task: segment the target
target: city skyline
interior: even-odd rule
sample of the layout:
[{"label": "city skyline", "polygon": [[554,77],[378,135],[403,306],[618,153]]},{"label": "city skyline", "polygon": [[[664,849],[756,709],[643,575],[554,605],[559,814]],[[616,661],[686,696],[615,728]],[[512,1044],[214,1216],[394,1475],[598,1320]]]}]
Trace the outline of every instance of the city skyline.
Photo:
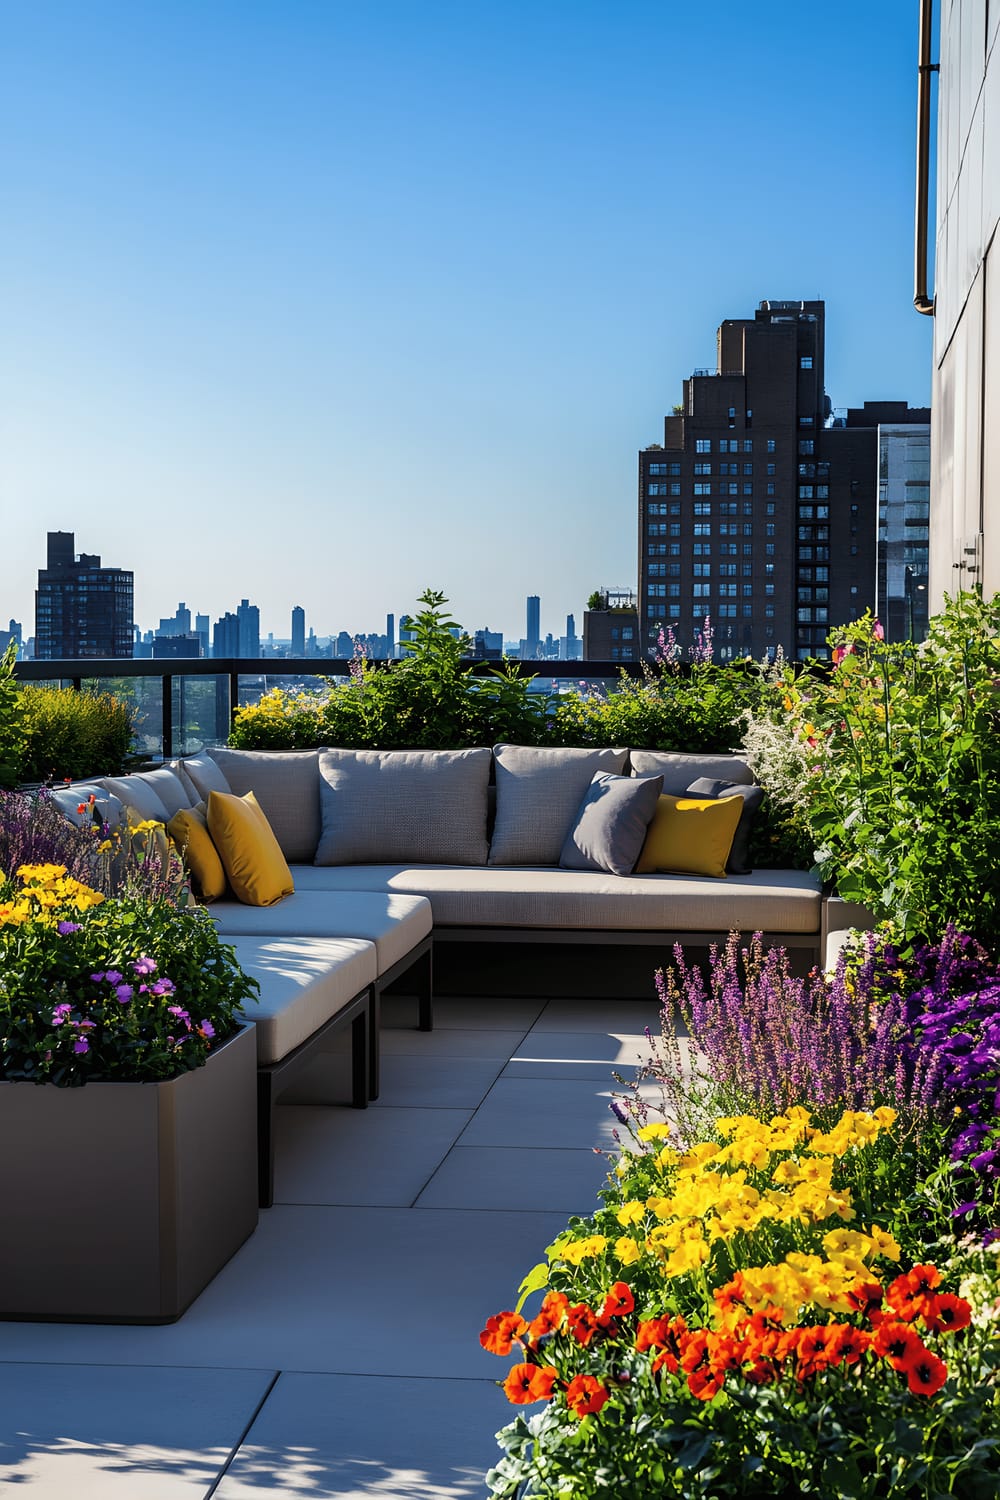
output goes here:
[{"label": "city skyline", "polygon": [[11,527],[0,565],[0,616],[28,621],[45,532],[74,529],[113,563],[136,571],[136,614],[150,623],[174,609],[178,589],[215,616],[233,603],[217,596],[220,571],[258,603],[266,634],[298,602],[314,622],[378,621],[434,586],[463,620],[485,619],[514,637],[520,599],[541,594],[552,626],[600,587],[635,586],[635,450],[654,441],[690,370],[715,360],[705,331],[762,299],[824,297],[836,336],[828,348],[828,391],[838,407],[891,396],[926,405],[931,334],[906,297],[912,244],[913,16],[902,0],[872,10],[850,0],[837,21],[787,3],[674,13],[642,0],[623,8],[514,1],[500,13],[441,4],[287,9],[265,0],[242,7],[141,9],[110,0],[94,15],[57,1],[7,18],[0,121],[19,152],[5,161],[5,231],[0,250],[8,357],[0,374],[0,492]]}]

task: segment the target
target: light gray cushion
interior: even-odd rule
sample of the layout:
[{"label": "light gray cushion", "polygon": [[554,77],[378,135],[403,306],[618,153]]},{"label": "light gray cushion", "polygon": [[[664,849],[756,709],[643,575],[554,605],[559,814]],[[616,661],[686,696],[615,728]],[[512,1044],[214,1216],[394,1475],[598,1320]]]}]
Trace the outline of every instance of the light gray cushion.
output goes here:
[{"label": "light gray cushion", "polygon": [[[111,830],[119,828],[125,822],[125,810],[121,800],[99,782],[84,782],[49,789],[48,794],[49,799],[69,821],[80,827],[85,827],[95,823],[94,810],[96,809],[98,819]],[[92,808],[88,803],[91,793],[96,798]],[[82,804],[86,807],[82,814],[78,810]]]},{"label": "light gray cushion", "polygon": [[317,751],[284,752],[246,751],[217,748],[210,751],[210,758],[222,773],[232,793],[241,796],[253,792],[273,831],[286,860],[311,860],[314,856],[320,832],[319,777],[319,756]]},{"label": "light gray cushion", "polygon": [[489,855],[489,865],[557,865],[568,830],[596,772],[622,773],[628,751],[621,749],[555,749],[502,744],[495,746],[496,782],[496,818]]},{"label": "light gray cushion", "polygon": [[322,830],[314,858],[317,865],[407,861],[485,864],[487,857],[487,797],[491,752],[486,748],[451,751],[377,751],[330,749],[319,753]]},{"label": "light gray cushion", "polygon": [[255,1023],[258,1065],[267,1065],[285,1058],[377,978],[375,945],[358,939],[337,940],[297,937],[274,938],[234,937],[230,941],[241,969],[260,984],[259,1004],[249,1003],[245,1017]]},{"label": "light gray cushion", "polygon": [[622,930],[724,934],[731,930],[819,934],[822,890],[818,879],[808,871],[760,869],[745,877],[730,876],[724,882],[708,877],[651,874],[622,877],[601,872],[530,868],[492,868],[382,865],[374,866],[292,867],[297,893],[264,913],[268,917],[292,908],[292,902],[329,899],[332,891],[383,891],[426,895],[432,906],[435,925],[450,927],[563,929],[573,931]]},{"label": "light gray cushion", "polygon": [[189,781],[194,793],[193,805],[199,801],[207,799],[210,792],[215,791],[230,794],[232,790],[224,774],[211,757],[206,753],[188,756],[177,762],[180,779]]},{"label": "light gray cushion", "polygon": [[633,775],[640,776],[661,774],[663,778],[663,792],[668,795],[683,796],[691,783],[698,778],[710,778],[748,785],[755,781],[747,763],[734,754],[696,754],[631,750],[629,756]]},{"label": "light gray cushion", "polygon": [[631,875],[639,856],[662,788],[662,776],[642,777],[617,776],[599,771],[594,777],[564,842],[559,861],[560,868],[580,870],[600,870],[619,875]]},{"label": "light gray cushion", "polygon": [[[319,889],[290,895],[269,908],[251,907],[232,901],[216,901],[208,910],[225,940],[238,936],[295,937],[357,937],[376,945],[379,976],[403,959],[431,932],[433,917],[430,902],[415,894],[349,888],[335,893]],[[302,871],[312,874],[315,867],[299,866]],[[350,867],[327,867],[322,873]]]},{"label": "light gray cushion", "polygon": [[129,813],[133,822],[146,820],[167,823],[171,815],[155,787],[150,785],[139,775],[116,778],[101,778],[101,784],[118,798]]},{"label": "light gray cushion", "polygon": [[135,773],[127,779],[130,783],[139,780],[154,791],[170,816],[193,805],[188,785],[184,783],[174,770],[167,766],[163,766],[154,770]]}]

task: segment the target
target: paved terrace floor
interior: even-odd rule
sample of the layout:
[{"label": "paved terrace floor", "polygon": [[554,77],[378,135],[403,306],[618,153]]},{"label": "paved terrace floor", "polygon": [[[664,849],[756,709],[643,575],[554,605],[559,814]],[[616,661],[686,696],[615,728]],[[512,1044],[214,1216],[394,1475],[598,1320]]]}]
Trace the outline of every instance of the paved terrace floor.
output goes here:
[{"label": "paved terrace floor", "polygon": [[[281,1106],[275,1207],[262,1213],[257,1232],[176,1325],[156,1328],[0,1323],[0,1493],[40,1500],[259,1500],[267,1493],[293,1497],[379,1497],[383,1500],[464,1500],[485,1495],[483,1476],[499,1455],[493,1434],[513,1412],[496,1383],[509,1364],[481,1351],[477,1335],[488,1314],[513,1305],[517,1285],[570,1215],[591,1210],[606,1169],[592,1147],[611,1145],[611,1069],[628,1075],[644,1050],[643,1026],[658,1024],[655,1004],[627,1001],[442,999],[430,1035],[407,1029],[408,1013],[387,1007],[381,1099],[366,1111],[295,1103]],[[86,1147],[81,1141],[66,1170],[86,1170]],[[4,1233],[16,1233],[16,1207],[3,1209]]]}]

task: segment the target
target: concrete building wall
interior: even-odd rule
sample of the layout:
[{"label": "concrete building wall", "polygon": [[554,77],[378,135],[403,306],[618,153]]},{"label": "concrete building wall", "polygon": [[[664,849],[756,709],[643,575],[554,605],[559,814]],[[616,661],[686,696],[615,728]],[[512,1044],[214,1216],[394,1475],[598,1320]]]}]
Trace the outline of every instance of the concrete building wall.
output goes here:
[{"label": "concrete building wall", "polygon": [[988,596],[1000,588],[1000,241],[996,234],[1000,217],[1000,0],[941,0],[938,130],[937,224],[934,275],[935,306],[929,597],[932,614],[940,607],[941,596],[979,580]]}]

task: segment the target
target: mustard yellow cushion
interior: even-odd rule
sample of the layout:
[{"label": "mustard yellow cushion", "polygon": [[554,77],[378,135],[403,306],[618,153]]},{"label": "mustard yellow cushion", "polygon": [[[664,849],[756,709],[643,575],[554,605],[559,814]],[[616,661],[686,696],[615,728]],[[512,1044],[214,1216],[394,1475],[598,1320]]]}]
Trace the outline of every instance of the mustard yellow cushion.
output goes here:
[{"label": "mustard yellow cushion", "polygon": [[660,796],[634,873],[666,872],[703,875],[725,879],[727,861],[743,808],[743,799],[739,796],[705,800],[664,794]]},{"label": "mustard yellow cushion", "polygon": [[179,848],[200,900],[210,902],[223,896],[227,887],[224,867],[208,830],[205,803],[193,808],[181,810],[172,817],[167,825],[167,832]]},{"label": "mustard yellow cushion", "polygon": [[207,804],[207,827],[220,858],[233,893],[240,902],[255,906],[270,906],[295,890],[286,860],[266,818],[251,791],[242,796],[210,791]]}]

